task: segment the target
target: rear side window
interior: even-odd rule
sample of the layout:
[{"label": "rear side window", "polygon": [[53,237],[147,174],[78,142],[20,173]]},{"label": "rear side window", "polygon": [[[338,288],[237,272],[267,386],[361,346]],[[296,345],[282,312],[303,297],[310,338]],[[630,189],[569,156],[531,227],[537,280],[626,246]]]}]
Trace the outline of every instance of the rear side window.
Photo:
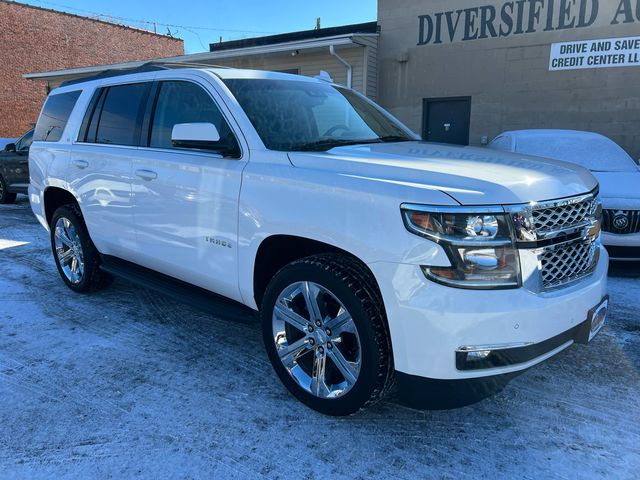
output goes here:
[{"label": "rear side window", "polygon": [[121,85],[103,88],[97,91],[89,107],[80,136],[81,141],[96,143],[132,146],[139,146],[141,124],[151,83],[147,82]]},{"label": "rear side window", "polygon": [[39,141],[56,142],[60,140],[69,117],[81,92],[79,91],[75,91],[65,93],[50,95],[47,99],[37,123],[33,138],[34,141]]}]

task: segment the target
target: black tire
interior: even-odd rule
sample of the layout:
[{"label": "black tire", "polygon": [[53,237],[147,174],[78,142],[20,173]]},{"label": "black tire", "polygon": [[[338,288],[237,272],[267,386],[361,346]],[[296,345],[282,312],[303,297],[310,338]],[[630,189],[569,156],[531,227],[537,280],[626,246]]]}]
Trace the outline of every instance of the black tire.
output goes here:
[{"label": "black tire", "polygon": [[[281,381],[294,396],[310,408],[327,415],[340,416],[349,415],[374,404],[386,394],[393,385],[394,372],[390,337],[383,302],[375,280],[365,266],[348,256],[339,254],[320,254],[294,261],[280,270],[273,278],[267,288],[262,302],[261,317],[264,343],[270,360]],[[348,311],[356,327],[360,342],[361,364],[357,379],[346,393],[336,398],[321,398],[311,393],[300,386],[281,362],[274,339],[272,318],[275,304],[280,294],[292,284],[305,281],[314,283],[331,291]]]},{"label": "black tire", "polygon": [[[50,238],[53,256],[59,273],[62,279],[69,288],[75,292],[80,293],[84,293],[105,287],[112,282],[111,276],[99,270],[99,254],[90,237],[81,213],[77,205],[72,204],[59,207],[54,213],[50,227]],[[55,226],[61,218],[66,218],[73,226],[77,235],[82,252],[84,263],[84,270],[79,282],[72,282],[65,273],[56,252],[55,231]]]},{"label": "black tire", "polygon": [[0,174],[0,204],[9,204],[14,203],[18,194],[9,192],[7,185],[3,177]]}]

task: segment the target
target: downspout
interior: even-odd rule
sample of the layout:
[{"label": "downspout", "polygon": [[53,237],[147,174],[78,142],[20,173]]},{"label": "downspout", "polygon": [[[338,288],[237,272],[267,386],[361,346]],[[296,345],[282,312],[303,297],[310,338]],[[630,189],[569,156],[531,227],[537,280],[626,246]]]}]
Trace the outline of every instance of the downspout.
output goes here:
[{"label": "downspout", "polygon": [[347,86],[348,88],[352,88],[352,65],[350,64],[336,53],[335,50],[334,45],[329,45],[330,54],[333,56],[341,63],[347,68]]}]

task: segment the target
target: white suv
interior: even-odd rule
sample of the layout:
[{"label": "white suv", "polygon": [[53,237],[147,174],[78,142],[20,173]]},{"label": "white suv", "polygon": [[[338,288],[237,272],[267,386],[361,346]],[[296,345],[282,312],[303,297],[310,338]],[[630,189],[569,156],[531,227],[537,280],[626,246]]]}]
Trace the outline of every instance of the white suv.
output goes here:
[{"label": "white suv", "polygon": [[315,410],[334,415],[347,415],[380,399],[396,382],[402,402],[415,407],[448,408],[470,403],[501,389],[512,376],[578,342],[587,343],[602,325],[606,311],[607,254],[600,245],[598,183],[587,170],[566,163],[492,151],[420,142],[406,127],[359,93],[318,79],[259,71],[151,66],[141,71],[121,72],[67,84],[51,92],[40,115],[30,153],[30,201],[37,218],[50,232],[55,261],[66,285],[79,293],[104,285],[114,273],[217,308],[233,305],[260,311],[265,347],[277,374],[293,395]]}]

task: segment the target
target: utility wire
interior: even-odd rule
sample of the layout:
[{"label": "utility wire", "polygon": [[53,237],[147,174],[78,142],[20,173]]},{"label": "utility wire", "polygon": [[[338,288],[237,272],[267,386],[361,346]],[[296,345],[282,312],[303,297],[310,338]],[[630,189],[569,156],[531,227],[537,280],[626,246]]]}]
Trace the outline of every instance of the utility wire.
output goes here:
[{"label": "utility wire", "polygon": [[100,19],[100,17],[127,22],[135,22],[139,24],[163,26],[170,28],[180,28],[188,31],[193,30],[218,31],[222,32],[237,33],[264,34],[271,34],[276,32],[262,31],[242,30],[211,27],[182,25],[176,24],[171,24],[159,22],[117,16],[102,14],[97,12],[46,1],[40,0],[30,0],[29,3],[33,3],[60,8],[91,15]]}]

